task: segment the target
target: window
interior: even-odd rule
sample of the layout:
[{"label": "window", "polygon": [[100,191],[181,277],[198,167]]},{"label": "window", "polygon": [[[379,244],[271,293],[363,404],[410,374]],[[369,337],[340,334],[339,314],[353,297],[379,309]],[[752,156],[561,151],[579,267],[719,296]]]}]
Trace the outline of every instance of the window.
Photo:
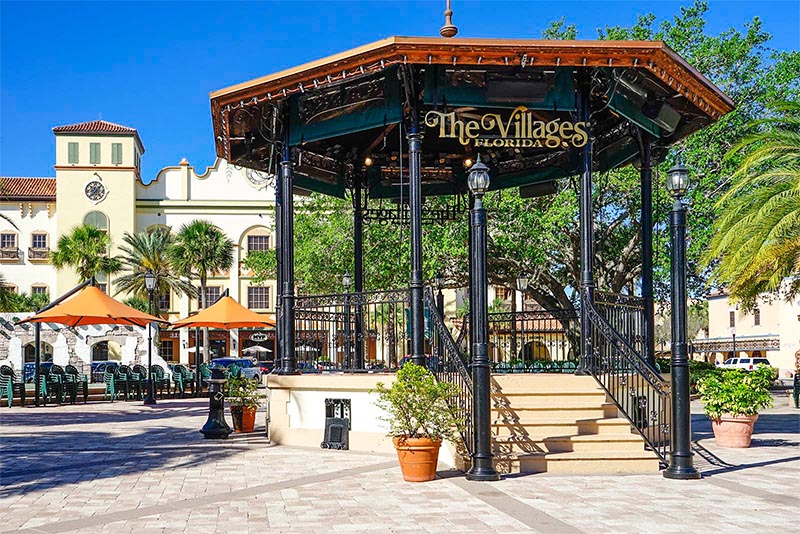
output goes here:
[{"label": "window", "polygon": [[163,294],[158,297],[158,310],[170,310],[171,306],[171,294],[168,290],[167,292]]},{"label": "window", "polygon": [[104,231],[108,231],[108,218],[101,212],[97,211],[93,211],[88,213],[84,218],[83,223],[89,225],[93,226],[96,228]]},{"label": "window", "polygon": [[[207,286],[206,289],[206,307],[213,305],[219,298],[221,293],[221,286]],[[201,293],[201,289],[199,287],[197,288],[198,294],[198,307],[202,307],[202,301],[199,297]]]},{"label": "window", "polygon": [[95,277],[96,285],[102,292],[107,293],[108,278],[107,274],[103,273],[96,273]]},{"label": "window", "polygon": [[68,142],[68,164],[79,164],[79,144],[76,142]]},{"label": "window", "polygon": [[34,233],[31,237],[31,247],[35,249],[47,249],[48,247],[47,238],[47,234],[43,233]]},{"label": "window", "polygon": [[134,160],[135,166],[138,171],[140,169],[141,159],[141,155],[137,152],[139,151],[135,151],[134,154],[135,155]]},{"label": "window", "polygon": [[46,295],[48,294],[48,290],[47,286],[43,285],[35,285],[31,287],[31,294],[34,295]]},{"label": "window", "polygon": [[174,361],[174,342],[171,340],[162,340],[160,346],[160,355],[164,360],[169,361]]},{"label": "window", "polygon": [[112,164],[118,165],[122,164],[122,143],[112,143]]},{"label": "window", "polygon": [[760,326],[760,309],[756,308],[753,313],[754,321],[754,326]]},{"label": "window", "polygon": [[90,164],[100,164],[100,143],[90,143]]},{"label": "window", "polygon": [[265,251],[269,250],[270,235],[251,235],[247,237],[247,249],[248,253],[255,251]]},{"label": "window", "polygon": [[0,248],[5,249],[17,249],[16,241],[16,237],[17,237],[15,233],[2,233],[0,236]]},{"label": "window", "polygon": [[248,308],[253,309],[268,309],[270,306],[270,287],[252,286],[248,288]]},{"label": "window", "polygon": [[735,327],[735,311],[730,311],[729,314],[729,327]]},{"label": "window", "polygon": [[502,300],[510,300],[510,292],[508,288],[500,286],[495,286],[495,298]]}]

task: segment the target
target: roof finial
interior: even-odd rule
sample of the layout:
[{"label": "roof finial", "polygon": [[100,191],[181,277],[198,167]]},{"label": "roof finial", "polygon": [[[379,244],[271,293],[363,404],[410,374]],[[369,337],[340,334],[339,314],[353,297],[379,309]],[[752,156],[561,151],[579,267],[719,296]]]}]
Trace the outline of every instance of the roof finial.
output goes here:
[{"label": "roof finial", "polygon": [[445,17],[445,25],[440,29],[440,33],[443,37],[447,38],[451,38],[455,36],[458,32],[458,28],[452,24],[452,18],[453,12],[450,5],[450,0],[446,0],[446,9],[444,13]]}]

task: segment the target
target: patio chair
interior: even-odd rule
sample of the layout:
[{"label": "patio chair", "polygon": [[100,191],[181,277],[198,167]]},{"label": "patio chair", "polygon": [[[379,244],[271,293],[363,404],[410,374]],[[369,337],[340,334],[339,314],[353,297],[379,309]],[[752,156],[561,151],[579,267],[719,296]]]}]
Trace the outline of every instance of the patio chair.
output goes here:
[{"label": "patio chair", "polygon": [[157,391],[163,400],[164,396],[164,390],[166,390],[166,395],[170,396],[170,380],[166,375],[164,369],[159,365],[153,365],[151,368],[152,378],[154,386],[154,392]]},{"label": "patio chair", "polygon": [[562,367],[562,373],[574,373],[577,368],[577,364],[576,362],[571,360],[568,360],[563,362]]},{"label": "patio chair", "polygon": [[117,395],[116,386],[116,379],[117,375],[115,370],[107,370],[103,373],[103,383],[105,384],[105,388],[103,397],[104,401],[108,395],[112,403],[114,401]]},{"label": "patio chair", "polygon": [[[88,383],[88,376],[80,374],[75,366],[71,365],[67,365],[65,368],[65,379],[73,381],[76,385],[76,397],[78,388],[82,391],[84,403],[87,403],[88,399],[88,390],[89,392]],[[70,401],[74,403],[75,399],[74,398]]]},{"label": "patio chair", "polygon": [[147,368],[143,365],[137,364],[131,367],[131,377],[137,389],[138,393],[138,398],[141,400],[143,394],[146,395],[147,393]]},{"label": "patio chair", "polygon": [[134,386],[134,383],[132,379],[130,366],[125,365],[120,365],[117,369],[115,386],[117,390],[124,390],[123,399],[127,401],[132,398]]},{"label": "patio chair", "polygon": [[238,378],[241,374],[241,369],[238,365],[234,363],[227,366],[227,373],[228,377]]},{"label": "patio chair", "polygon": [[66,401],[67,395],[69,394],[70,401],[73,405],[77,394],[77,382],[70,379],[73,377],[67,377],[64,368],[59,365],[53,364],[50,370],[50,374],[53,375],[53,379],[59,382],[61,386],[61,400],[62,402]]},{"label": "patio chair", "polygon": [[50,373],[50,369],[43,366],[39,366],[40,380],[38,385],[41,398],[45,406],[54,397],[57,404],[61,404],[64,396],[63,393],[63,384],[59,375]]},{"label": "patio chair", "polygon": [[2,365],[0,368],[0,401],[5,396],[7,399],[9,409],[12,405],[14,393],[16,391],[20,399],[20,405],[24,407],[25,399],[25,386],[24,382],[18,381],[12,368],[7,365]]},{"label": "patio chair", "polygon": [[544,366],[541,361],[533,361],[528,367],[528,372],[535,373],[540,373],[544,372]]},{"label": "patio chair", "polygon": [[510,365],[506,362],[500,362],[496,364],[496,372],[505,374],[510,372]]},{"label": "patio chair", "polygon": [[201,394],[203,387],[208,387],[208,381],[211,377],[211,371],[206,363],[201,363],[198,369],[199,374],[200,372],[201,384]]},{"label": "patio chair", "polygon": [[179,364],[173,368],[173,397],[175,397],[180,390],[181,398],[184,398],[187,387],[191,390],[191,394],[193,395],[195,391],[194,384],[194,374],[184,366]]}]

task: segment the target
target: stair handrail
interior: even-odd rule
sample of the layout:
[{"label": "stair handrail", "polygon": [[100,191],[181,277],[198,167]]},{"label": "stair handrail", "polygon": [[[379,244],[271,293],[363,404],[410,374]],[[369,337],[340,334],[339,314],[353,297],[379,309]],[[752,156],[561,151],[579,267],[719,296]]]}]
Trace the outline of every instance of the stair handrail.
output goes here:
[{"label": "stair handrail", "polygon": [[432,288],[426,286],[424,294],[425,307],[429,309],[433,335],[431,337],[434,352],[430,360],[429,368],[438,381],[454,383],[458,389],[458,395],[450,404],[460,422],[459,429],[466,451],[471,454],[474,448],[473,403],[473,387],[471,374],[467,364],[468,360],[466,354],[460,350],[438,309]]},{"label": "stair handrail", "polygon": [[[587,317],[592,328],[590,337],[591,347],[589,371],[617,406],[624,417],[631,422],[632,426],[648,445],[659,457],[664,466],[669,462],[671,413],[671,386],[661,376],[606,319],[594,305],[588,292],[585,288],[582,305],[586,306]],[[598,355],[598,345],[595,333],[606,342],[604,346],[613,348],[616,356],[622,357],[622,366],[613,360],[612,355]],[[628,372],[633,372],[633,376],[628,376]]]}]

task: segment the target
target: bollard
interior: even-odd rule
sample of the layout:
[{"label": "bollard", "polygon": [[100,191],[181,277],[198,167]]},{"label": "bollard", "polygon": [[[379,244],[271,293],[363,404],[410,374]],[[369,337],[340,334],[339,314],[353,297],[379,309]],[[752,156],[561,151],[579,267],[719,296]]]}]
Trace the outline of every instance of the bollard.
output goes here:
[{"label": "bollard", "polygon": [[223,369],[219,368],[215,368],[211,370],[211,377],[208,381],[209,401],[209,413],[208,420],[200,431],[206,439],[226,439],[232,430],[227,424],[225,420],[224,409],[224,385],[226,381]]}]

